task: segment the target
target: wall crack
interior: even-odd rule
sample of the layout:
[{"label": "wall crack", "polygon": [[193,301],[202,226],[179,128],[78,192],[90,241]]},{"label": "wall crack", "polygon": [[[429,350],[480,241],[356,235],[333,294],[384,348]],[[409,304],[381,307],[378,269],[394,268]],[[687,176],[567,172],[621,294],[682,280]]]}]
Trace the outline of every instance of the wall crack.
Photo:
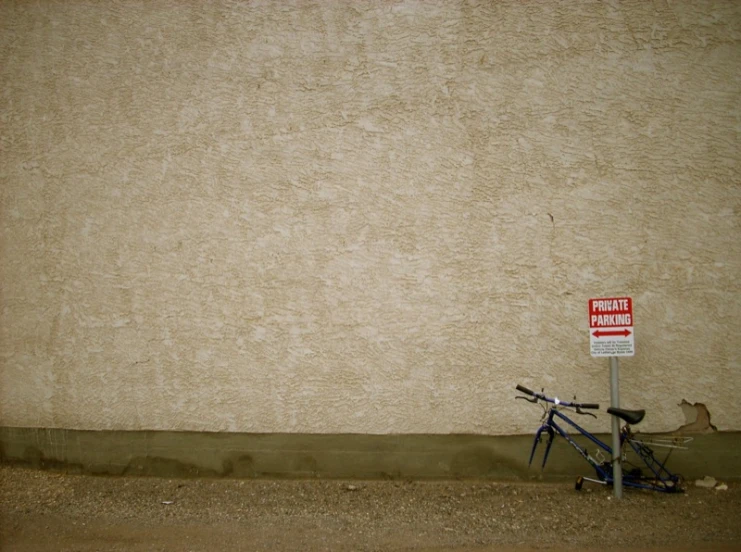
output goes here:
[{"label": "wall crack", "polygon": [[686,423],[678,428],[676,432],[684,434],[689,433],[709,433],[717,431],[717,427],[711,423],[711,416],[705,404],[701,403],[690,403],[684,399],[678,405],[682,410],[686,419]]}]

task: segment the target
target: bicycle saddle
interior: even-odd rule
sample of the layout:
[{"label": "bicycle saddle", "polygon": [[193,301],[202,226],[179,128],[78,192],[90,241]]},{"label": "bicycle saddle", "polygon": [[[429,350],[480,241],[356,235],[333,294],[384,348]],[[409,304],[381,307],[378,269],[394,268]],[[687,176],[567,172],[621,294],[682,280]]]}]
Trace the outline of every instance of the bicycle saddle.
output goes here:
[{"label": "bicycle saddle", "polygon": [[631,425],[635,425],[639,423],[643,419],[645,415],[645,409],[637,410],[632,410],[617,408],[610,407],[606,410],[609,414],[614,415],[620,418],[626,422]]}]

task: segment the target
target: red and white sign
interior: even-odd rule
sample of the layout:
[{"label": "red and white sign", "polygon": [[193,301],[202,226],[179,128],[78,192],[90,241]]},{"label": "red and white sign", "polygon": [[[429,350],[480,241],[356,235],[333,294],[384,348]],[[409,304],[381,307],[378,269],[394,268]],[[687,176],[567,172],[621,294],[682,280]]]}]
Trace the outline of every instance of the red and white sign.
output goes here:
[{"label": "red and white sign", "polygon": [[633,308],[632,299],[628,297],[619,297],[615,298],[597,298],[589,300],[589,312],[590,344],[591,356],[597,357],[624,356],[634,356],[635,352],[633,325]]}]

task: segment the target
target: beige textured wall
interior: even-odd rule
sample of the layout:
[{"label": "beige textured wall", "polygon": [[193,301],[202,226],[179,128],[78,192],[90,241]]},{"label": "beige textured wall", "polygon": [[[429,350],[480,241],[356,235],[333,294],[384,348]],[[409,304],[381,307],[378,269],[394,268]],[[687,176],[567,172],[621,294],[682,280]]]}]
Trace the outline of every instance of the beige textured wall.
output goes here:
[{"label": "beige textured wall", "polygon": [[[645,428],[664,431],[685,423],[679,401],[704,402],[719,429],[741,429],[741,67],[741,2],[730,1],[536,2],[288,2],[181,1],[54,2],[0,1],[0,281],[0,425],[105,429],[172,429],[261,432],[474,433],[500,434],[530,431],[537,418],[530,405],[513,401],[515,383],[608,403],[608,362],[588,356],[587,298],[628,294],[635,300],[637,356],[621,361],[622,404],[650,409]],[[589,427],[610,428],[607,418]]]}]

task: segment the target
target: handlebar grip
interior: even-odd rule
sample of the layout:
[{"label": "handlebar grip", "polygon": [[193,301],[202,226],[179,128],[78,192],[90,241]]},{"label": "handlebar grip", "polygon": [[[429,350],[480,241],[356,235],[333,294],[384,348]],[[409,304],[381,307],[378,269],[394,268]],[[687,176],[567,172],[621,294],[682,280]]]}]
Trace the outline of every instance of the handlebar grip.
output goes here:
[{"label": "handlebar grip", "polygon": [[578,405],[580,406],[578,407],[585,409],[599,409],[599,404],[595,403],[583,403]]},{"label": "handlebar grip", "polygon": [[518,384],[516,387],[517,390],[526,394],[533,396],[536,394],[531,390],[523,386]]}]

